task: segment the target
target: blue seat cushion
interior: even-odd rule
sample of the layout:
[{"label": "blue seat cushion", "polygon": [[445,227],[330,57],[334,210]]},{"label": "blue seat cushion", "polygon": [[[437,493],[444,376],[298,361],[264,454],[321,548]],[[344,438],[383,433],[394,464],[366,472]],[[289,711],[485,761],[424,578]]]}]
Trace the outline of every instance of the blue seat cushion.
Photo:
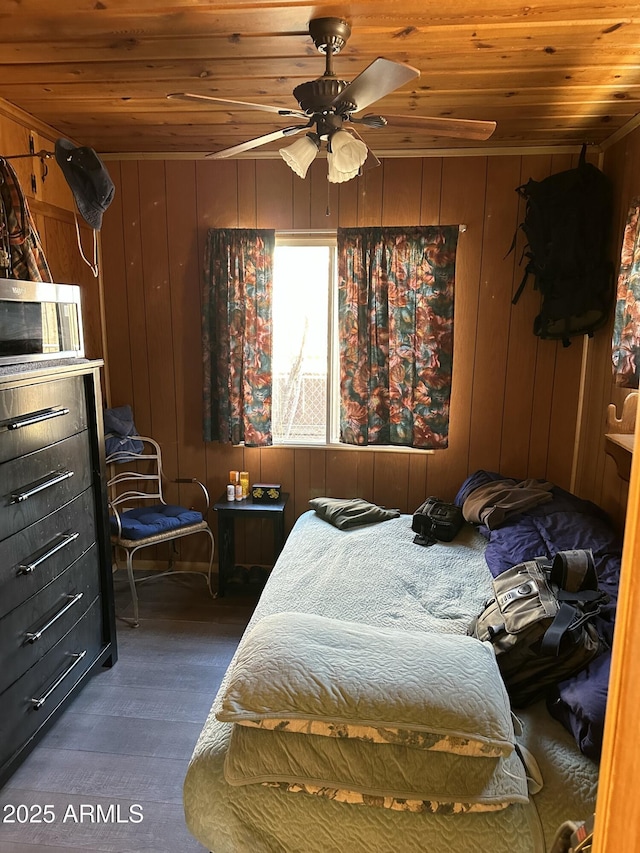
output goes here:
[{"label": "blue seat cushion", "polygon": [[[134,508],[121,513],[122,539],[139,540],[158,535],[183,527],[199,523],[203,521],[202,513],[179,506],[162,504],[153,506]],[[111,534],[118,535],[118,526],[115,517],[110,517]]]}]

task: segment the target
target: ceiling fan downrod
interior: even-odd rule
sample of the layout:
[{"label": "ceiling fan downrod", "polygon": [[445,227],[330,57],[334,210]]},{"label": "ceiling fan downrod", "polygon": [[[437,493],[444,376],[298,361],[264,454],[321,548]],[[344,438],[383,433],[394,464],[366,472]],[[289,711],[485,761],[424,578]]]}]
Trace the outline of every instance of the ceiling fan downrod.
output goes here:
[{"label": "ceiling fan downrod", "polygon": [[326,64],[324,76],[329,77],[335,77],[332,60],[334,55],[338,54],[343,48],[351,34],[351,29],[347,22],[339,18],[328,17],[311,20],[308,26],[310,35],[318,51],[326,56]]}]

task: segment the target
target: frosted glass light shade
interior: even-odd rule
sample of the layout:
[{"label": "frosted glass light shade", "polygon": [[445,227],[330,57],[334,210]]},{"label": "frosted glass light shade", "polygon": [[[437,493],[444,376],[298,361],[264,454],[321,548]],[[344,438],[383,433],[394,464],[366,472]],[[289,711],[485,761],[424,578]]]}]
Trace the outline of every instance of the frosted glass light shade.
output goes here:
[{"label": "frosted glass light shade", "polygon": [[359,168],[349,172],[343,172],[336,170],[332,155],[329,153],[327,157],[328,163],[328,171],[327,180],[333,183],[341,183],[355,178],[359,172]]},{"label": "frosted glass light shade", "polygon": [[365,143],[346,131],[338,130],[330,138],[330,150],[328,154],[328,181],[336,183],[347,181],[357,176],[358,172],[368,156],[368,150]]},{"label": "frosted glass light shade", "polygon": [[319,144],[309,133],[302,138],[297,140],[291,145],[279,150],[280,155],[295,173],[304,179],[311,163],[315,158],[319,149]]}]

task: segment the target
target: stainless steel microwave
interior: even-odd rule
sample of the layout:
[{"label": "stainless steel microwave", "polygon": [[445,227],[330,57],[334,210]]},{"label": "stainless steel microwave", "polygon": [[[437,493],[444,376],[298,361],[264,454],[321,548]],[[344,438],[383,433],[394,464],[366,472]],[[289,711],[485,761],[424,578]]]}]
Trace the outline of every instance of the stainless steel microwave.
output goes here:
[{"label": "stainless steel microwave", "polygon": [[84,357],[84,350],[80,286],[74,285],[0,279],[0,364],[10,364],[51,359]]}]

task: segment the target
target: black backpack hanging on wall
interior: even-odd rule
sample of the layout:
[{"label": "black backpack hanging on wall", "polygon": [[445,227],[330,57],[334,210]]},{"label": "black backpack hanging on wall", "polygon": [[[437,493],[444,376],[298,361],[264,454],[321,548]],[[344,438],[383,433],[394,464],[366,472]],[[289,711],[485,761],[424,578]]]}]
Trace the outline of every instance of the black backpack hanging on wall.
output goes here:
[{"label": "black backpack hanging on wall", "polygon": [[605,324],[612,308],[614,297],[613,265],[608,257],[608,242],[612,213],[612,187],[607,175],[585,160],[586,144],[582,149],[578,166],[538,181],[531,179],[516,190],[526,201],[525,217],[520,226],[526,235],[527,243],[522,257],[528,259],[523,278],[512,302],[517,303],[530,274],[535,276],[535,287],[542,293],[541,313],[535,318],[533,331],[539,338],[562,340],[567,347],[571,337],[591,334]]}]

